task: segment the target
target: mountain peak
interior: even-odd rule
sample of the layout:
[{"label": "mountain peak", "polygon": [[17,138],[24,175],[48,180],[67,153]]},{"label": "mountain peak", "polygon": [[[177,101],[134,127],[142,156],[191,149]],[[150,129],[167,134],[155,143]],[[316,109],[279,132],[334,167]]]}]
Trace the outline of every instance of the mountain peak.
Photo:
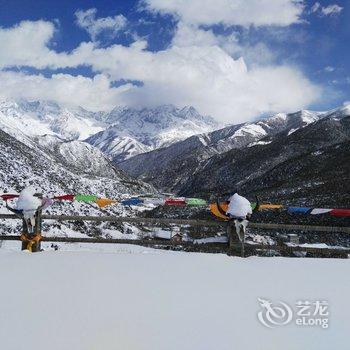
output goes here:
[{"label": "mountain peak", "polygon": [[180,110],[180,114],[189,117],[194,118],[201,117],[201,116],[197,110],[192,106],[185,106]]},{"label": "mountain peak", "polygon": [[133,108],[116,108],[111,113],[104,116],[104,121],[112,125],[104,131],[92,136],[87,139],[88,142],[98,147],[118,161],[118,162],[140,153],[145,150],[149,151],[159,147],[163,147],[184,139],[193,135],[212,131],[218,128],[220,125],[211,118],[200,115],[194,107],[190,106],[186,106],[181,109],[169,104],[155,107],[151,107],[139,109]]},{"label": "mountain peak", "polygon": [[103,129],[103,124],[98,119],[98,114],[87,111],[79,107],[69,108],[52,101],[45,101],[41,100],[35,101],[30,101],[23,99],[12,100],[3,98],[0,102],[0,128],[9,132],[13,135],[20,133],[31,136],[48,134],[55,135],[68,139],[84,139],[93,134]]}]

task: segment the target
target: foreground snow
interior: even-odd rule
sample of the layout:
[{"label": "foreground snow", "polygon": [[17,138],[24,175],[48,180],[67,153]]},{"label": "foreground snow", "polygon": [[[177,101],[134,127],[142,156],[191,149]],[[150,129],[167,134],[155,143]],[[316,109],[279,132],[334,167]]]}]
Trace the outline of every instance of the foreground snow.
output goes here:
[{"label": "foreground snow", "polygon": [[[7,350],[104,349],[231,349],[263,350],[298,349],[341,349],[348,342],[350,281],[348,277],[350,265],[349,260],[266,258],[230,258],[224,255],[195,254],[163,251],[128,245],[118,246],[109,245],[109,252],[85,251],[51,251],[34,254],[0,249],[1,300],[0,313],[0,333],[1,349]],[[327,330],[317,327],[302,327],[291,324],[274,329],[265,328],[257,319],[257,313],[260,309],[257,298],[264,298],[275,302],[282,300],[291,305],[298,300],[325,300],[329,302],[330,326]]]}]

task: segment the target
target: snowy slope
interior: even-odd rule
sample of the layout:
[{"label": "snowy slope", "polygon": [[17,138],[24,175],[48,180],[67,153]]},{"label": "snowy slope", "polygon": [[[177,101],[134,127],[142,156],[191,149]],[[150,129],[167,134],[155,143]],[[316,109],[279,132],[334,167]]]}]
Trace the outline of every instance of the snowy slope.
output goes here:
[{"label": "snowy slope", "polygon": [[61,163],[80,174],[87,174],[104,177],[113,178],[117,172],[122,177],[127,177],[119,171],[117,171],[115,166],[113,166],[107,157],[98,149],[82,141],[77,140],[65,141],[56,136],[51,135],[35,136],[33,140],[40,149],[49,154]]},{"label": "snowy slope", "polygon": [[109,112],[92,112],[79,107],[72,107],[62,106],[54,102],[44,101],[9,100],[0,98],[0,129],[28,144],[28,138],[44,135],[54,135],[67,140],[83,140],[87,139],[89,143],[97,147],[107,155],[118,161],[159,148],[200,133],[211,131],[220,127],[212,118],[202,116],[192,107],[177,108],[171,105],[165,105],[154,108],[136,109],[124,107],[117,107]]},{"label": "snowy slope", "polygon": [[[207,161],[201,164],[195,163],[186,163],[187,178],[182,177],[181,195],[190,196],[208,196],[223,193],[230,193],[234,188],[239,188],[242,193],[260,196],[268,201],[286,203],[287,201],[307,206],[314,205],[318,206],[329,205],[346,208],[350,205],[349,201],[350,185],[349,179],[350,169],[350,109],[345,108],[336,112],[328,113],[321,119],[305,127],[291,133],[286,130],[270,138],[261,140],[267,142],[240,149],[233,149],[225,153],[214,155]],[[176,177],[168,173],[168,180]],[[164,175],[158,170],[158,179]],[[193,169],[195,165],[196,173]]]},{"label": "snowy slope", "polygon": [[153,148],[150,146],[144,144],[131,136],[116,136],[114,128],[110,128],[87,139],[87,142],[99,149],[105,154],[113,158],[116,163],[128,158],[151,151]]},{"label": "snowy slope", "polygon": [[[81,141],[66,141],[54,136],[33,137],[28,143],[23,143],[6,133],[0,130],[0,192],[19,192],[30,183],[34,185],[47,195],[52,195],[76,193],[93,194],[101,197],[122,198],[126,196],[152,192],[152,187],[144,183],[132,179],[114,166],[101,151]],[[75,213],[81,215],[104,215],[109,212],[118,215],[131,215],[125,207],[118,205],[110,206],[101,212],[96,205],[92,205],[74,202],[56,202],[47,212],[59,214]],[[45,227],[45,234],[52,231],[52,234],[76,236],[78,232],[91,235],[100,235],[104,233],[98,225],[90,224],[69,223],[61,224],[55,223],[49,227]],[[19,233],[19,222],[11,221],[1,221],[0,226],[0,233]],[[0,213],[7,213],[4,202],[0,202]]]},{"label": "snowy slope", "polygon": [[101,122],[97,120],[99,113],[93,113],[81,108],[68,108],[61,106],[54,102],[40,101],[29,102],[24,100],[15,101],[9,100],[0,100],[0,128],[5,131],[13,130],[20,131],[25,134],[31,136],[35,135],[54,134],[66,139],[84,139],[91,135],[104,129],[105,125]]},{"label": "snowy slope", "polygon": [[[0,331],[1,347],[6,350],[117,349],[150,350],[238,349],[257,350],[303,349],[314,350],[345,349],[348,341],[350,281],[347,277],[350,265],[348,260],[270,258],[232,258],[222,255],[192,254],[166,252],[131,246],[114,246],[114,253],[74,252],[46,252],[33,255],[25,253],[0,251],[0,273],[2,277],[1,299],[7,301],[1,304]],[[257,298],[269,299],[273,304],[283,301],[296,311],[296,301],[328,301],[329,328],[324,329],[319,326],[296,326],[294,317],[289,324],[270,329],[259,323],[257,315],[261,308]]]},{"label": "snowy slope", "polygon": [[87,142],[97,147],[118,162],[138,154],[169,145],[173,143],[199,133],[207,132],[219,128],[219,124],[209,117],[202,116],[192,107],[185,107],[181,109],[171,105],[166,105],[154,108],[135,109],[118,107],[109,113],[103,116],[102,121],[107,124],[112,124],[109,128],[88,138]]},{"label": "snowy slope", "polygon": [[31,181],[43,186],[46,191],[48,188],[63,187],[65,191],[69,190],[90,192],[97,191],[99,195],[104,194],[133,193],[138,186],[147,188],[150,187],[140,182],[135,181],[135,189],[122,184],[130,182],[129,177],[113,166],[103,153],[89,145],[81,141],[66,141],[52,136],[34,137],[33,144],[29,147],[7,134],[0,130],[0,162],[2,171],[0,174],[0,183],[2,188],[10,186],[12,190],[18,189],[26,181]]},{"label": "snowy slope", "polygon": [[[303,111],[289,114],[280,113],[265,119],[254,122],[230,126],[207,133],[196,135],[184,140],[163,148],[144,154],[137,155],[117,165],[133,176],[137,177],[141,177],[161,188],[169,186],[168,188],[178,188],[180,184],[199,169],[199,164],[204,163],[214,155],[223,153],[233,149],[240,149],[248,146],[252,146],[258,142],[269,143],[274,135],[285,131],[288,133],[293,132],[310,124],[325,116],[319,112]],[[174,169],[182,170],[175,173],[174,174]]]}]

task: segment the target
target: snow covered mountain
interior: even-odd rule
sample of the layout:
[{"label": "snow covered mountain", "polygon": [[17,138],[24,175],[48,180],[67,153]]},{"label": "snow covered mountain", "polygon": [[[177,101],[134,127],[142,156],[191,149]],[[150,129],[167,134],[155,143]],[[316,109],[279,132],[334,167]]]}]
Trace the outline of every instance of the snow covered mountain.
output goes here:
[{"label": "snow covered mountain", "polygon": [[129,108],[116,108],[109,113],[102,116],[100,120],[106,124],[112,125],[105,130],[88,138],[86,141],[98,148],[113,159],[117,163],[138,154],[147,152],[161,147],[165,147],[180,140],[185,139],[193,135],[214,130],[221,126],[211,118],[201,115],[192,107],[186,107],[179,109],[172,105],[165,105],[154,108],[135,109]]},{"label": "snow covered mountain", "polygon": [[68,168],[75,171],[78,174],[89,176],[106,178],[119,180],[128,178],[127,176],[117,169],[100,150],[84,142],[77,140],[73,140],[67,141],[53,135],[46,135],[42,136],[37,136],[32,138],[37,147],[55,160],[64,165]]},{"label": "snow covered mountain", "polygon": [[[164,172],[164,179],[168,177],[166,174],[168,170],[171,172],[173,168],[192,168],[187,165],[193,163],[193,168],[187,175],[187,170],[185,176],[190,175],[196,167],[195,165],[207,160],[213,155],[223,153],[233,149],[249,146],[259,143],[265,143],[270,142],[268,138],[282,131],[291,133],[317,120],[322,117],[322,113],[306,111],[300,111],[295,113],[289,114],[280,113],[256,122],[229,126],[221,129],[206,133],[195,135],[184,140],[163,148],[147,153],[138,155],[118,164],[120,167],[133,176],[145,178],[159,187],[168,186],[162,182]],[[173,187],[175,183],[178,184],[178,178],[171,177],[169,186]]]},{"label": "snow covered mountain", "polygon": [[54,136],[37,136],[32,139],[28,139],[26,144],[16,139],[10,135],[0,130],[0,185],[1,191],[19,191],[27,183],[34,183],[47,193],[57,192],[92,193],[102,196],[110,196],[117,197],[123,194],[129,194],[150,191],[150,186],[130,178],[112,164],[104,154],[97,149],[81,141],[66,141]]},{"label": "snow covered mountain", "polygon": [[117,107],[109,112],[92,112],[79,107],[73,108],[60,105],[54,102],[46,101],[33,101],[0,99],[0,129],[23,141],[27,140],[24,136],[54,135],[67,140],[85,140],[92,145],[97,147],[107,155],[118,162],[138,154],[144,153],[160,147],[164,147],[193,135],[214,130],[221,126],[211,118],[200,115],[193,107],[177,108],[171,105],[165,105],[154,108],[137,109],[125,107]]},{"label": "snow covered mountain", "polygon": [[91,135],[104,129],[107,126],[98,119],[103,112],[98,113],[90,112],[82,108],[69,108],[61,106],[54,102],[44,101],[37,101],[31,102],[24,100],[13,101],[6,99],[0,101],[0,128],[12,134],[19,131],[27,135],[36,135],[53,134],[69,140],[72,139],[84,139]]},{"label": "snow covered mountain", "polygon": [[[18,174],[13,174],[13,184],[20,184],[25,179],[31,178],[30,174],[38,168],[43,170],[41,174],[46,174],[49,170],[53,176],[57,178],[68,170],[75,173],[78,181],[80,175],[94,177],[107,178],[117,182],[128,177],[115,167],[100,150],[78,139],[101,128],[97,125],[102,123],[94,119],[94,114],[82,109],[69,110],[51,102],[28,102],[23,100],[15,102],[7,100],[0,102],[0,129],[3,135],[1,141],[4,145],[1,155],[3,162],[2,170],[12,168],[6,162],[10,161],[24,165],[28,163],[27,156],[32,160],[34,169],[27,169],[21,174],[21,167]],[[12,149],[6,148],[6,142],[17,146]],[[0,185],[7,186],[11,183],[0,181]],[[53,175],[53,169],[57,169],[57,176]],[[128,189],[121,186],[121,190],[128,192]],[[7,170],[1,174],[10,176]],[[23,152],[16,152],[16,149],[23,149]],[[84,189],[91,192],[94,188]],[[43,176],[43,182],[48,180]],[[67,186],[71,182],[67,180]]]},{"label": "snow covered mountain", "polygon": [[312,205],[344,207],[350,207],[350,105],[322,115],[321,119],[293,132],[284,131],[267,140],[267,142],[249,147],[238,149],[233,149],[227,152],[215,155],[206,162],[199,165],[198,170],[183,183],[181,190],[182,195],[199,194],[207,196],[209,195],[227,193],[237,187],[242,193],[257,194],[268,200],[295,203],[302,205]]},{"label": "snow covered mountain", "polygon": [[[120,198],[127,196],[145,193],[149,193],[155,191],[152,187],[140,181],[132,179],[114,166],[104,154],[94,147],[84,142],[76,140],[67,141],[52,135],[30,137],[19,133],[20,139],[16,138],[0,129],[0,193],[15,193],[20,191],[30,183],[47,195],[69,194],[74,193],[93,194],[101,197]],[[110,227],[105,225],[99,225],[88,223],[45,223],[45,235],[71,235],[76,236],[77,234],[104,235],[104,229]],[[77,202],[56,202],[47,212],[55,214],[101,215],[101,211],[96,205]],[[0,225],[0,233],[5,234],[18,233],[20,229],[20,223],[16,221],[2,221]],[[129,215],[128,209],[120,205],[113,205],[102,210],[103,212],[118,215]],[[114,234],[125,232],[122,224],[118,227],[114,227]],[[4,203],[0,201],[0,213],[7,213]]]},{"label": "snow covered mountain", "polygon": [[[247,182],[246,191],[250,188],[257,190],[264,184],[263,176],[268,176],[272,169],[285,162],[286,166],[293,163],[293,159],[305,153],[305,165],[301,157],[298,167],[302,164],[310,174],[310,179],[321,178],[309,168],[308,162],[317,159],[306,157],[311,152],[316,152],[324,147],[329,147],[348,140],[349,127],[350,105],[327,112],[320,112],[302,111],[291,114],[278,114],[266,119],[255,122],[228,127],[209,133],[194,136],[165,148],[136,156],[119,164],[120,167],[130,174],[151,183],[158,188],[167,191],[173,191],[186,195],[200,195],[209,196],[214,193],[223,193],[231,190],[236,186],[242,187]],[[289,172],[285,170],[281,174],[269,180],[269,188],[265,188],[270,194],[277,185],[276,181],[280,176],[287,177]],[[341,154],[340,159],[344,160],[349,153],[349,145],[345,144],[338,149]],[[345,164],[337,163],[337,169],[340,173],[338,180],[347,181],[344,177]],[[325,153],[325,164],[331,164],[331,160],[336,151],[330,150]],[[342,192],[341,186],[335,184],[328,188],[338,193]],[[295,183],[289,179],[290,183],[285,179],[284,186],[290,188],[290,194]],[[320,171],[320,167],[315,165],[315,169]],[[284,191],[281,187],[279,195]],[[324,177],[321,181],[328,181]]]}]

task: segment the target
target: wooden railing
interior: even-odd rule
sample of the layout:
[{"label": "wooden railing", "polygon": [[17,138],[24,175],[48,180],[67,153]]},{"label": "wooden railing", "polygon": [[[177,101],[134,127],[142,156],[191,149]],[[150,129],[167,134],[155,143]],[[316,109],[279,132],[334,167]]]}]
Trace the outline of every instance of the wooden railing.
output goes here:
[{"label": "wooden railing", "polygon": [[[225,228],[228,224],[222,221],[210,220],[184,219],[154,218],[129,217],[111,216],[88,216],[66,215],[43,215],[42,220],[69,221],[117,222],[125,222],[138,224],[142,223],[152,225],[184,225],[198,227],[218,227]],[[141,239],[137,240],[89,237],[52,237],[44,236],[41,241],[46,242],[86,243],[132,244],[152,247],[159,246],[180,247],[195,251],[212,249],[212,247],[227,244],[218,242],[214,243],[199,243],[195,241],[188,241],[176,242],[168,240],[157,239]],[[260,245],[246,244],[246,249],[247,253],[260,250],[269,251],[277,251],[286,254],[290,254],[296,251],[301,252],[305,252],[319,256],[335,256],[346,257],[350,253],[350,249],[338,249],[326,248],[306,247],[287,245]],[[350,234],[350,227],[344,227],[319,226],[307,225],[274,224],[270,223],[250,223],[249,227],[257,229],[270,230],[294,230],[306,232],[324,232]],[[21,238],[16,235],[0,235],[0,240],[18,240]],[[0,214],[0,219],[18,219],[15,215],[7,214]],[[210,248],[206,249],[201,249],[206,246]]]},{"label": "wooden railing", "polygon": [[[42,220],[72,221],[83,221],[106,222],[117,222],[140,223],[145,223],[153,225],[161,224],[186,225],[198,227],[198,226],[205,227],[222,227],[227,225],[227,223],[223,221],[213,220],[187,219],[154,218],[131,217],[113,216],[89,216],[67,215],[42,215]],[[284,224],[274,223],[257,223],[251,222],[248,227],[259,229],[270,229],[291,230],[315,232],[344,233],[350,234],[350,227],[325,226],[305,225]],[[9,214],[0,214],[0,219],[18,219],[15,215]]]}]

